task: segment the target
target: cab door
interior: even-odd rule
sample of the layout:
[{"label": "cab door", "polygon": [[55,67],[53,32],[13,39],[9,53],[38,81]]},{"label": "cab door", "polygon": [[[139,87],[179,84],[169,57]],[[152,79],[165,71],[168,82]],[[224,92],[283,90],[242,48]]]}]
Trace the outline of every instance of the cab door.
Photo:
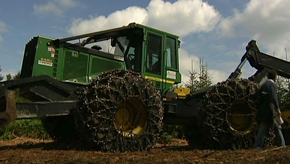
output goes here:
[{"label": "cab door", "polygon": [[151,32],[147,32],[147,35],[145,45],[145,52],[144,59],[145,63],[144,64],[145,73],[144,73],[146,78],[153,81],[158,90],[162,88],[162,82],[164,70],[161,68],[163,68],[163,64],[162,64],[164,59],[163,58],[163,36],[156,33]]},{"label": "cab door", "polygon": [[146,37],[144,45],[143,44],[144,50],[144,65],[143,69],[145,77],[150,80],[155,84],[156,88],[162,91],[168,90],[173,84],[180,83],[181,79],[181,76],[179,72],[178,61],[178,50],[179,44],[178,37],[167,33],[158,32],[150,31],[149,29],[146,33]]},{"label": "cab door", "polygon": [[181,81],[181,76],[179,72],[178,59],[178,51],[179,43],[178,39],[175,38],[171,36],[166,35],[165,38],[165,60],[164,59],[165,66],[165,70],[164,70],[166,77],[165,75],[166,81],[166,87],[164,88],[168,89],[172,84],[180,83]]}]

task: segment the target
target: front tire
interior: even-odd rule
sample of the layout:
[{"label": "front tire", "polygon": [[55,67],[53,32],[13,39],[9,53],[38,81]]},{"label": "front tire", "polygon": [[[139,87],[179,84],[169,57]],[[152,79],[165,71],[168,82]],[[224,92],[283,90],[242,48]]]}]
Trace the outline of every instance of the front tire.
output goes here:
[{"label": "front tire", "polygon": [[162,130],[163,108],[160,94],[152,83],[139,74],[131,71],[117,71],[108,72],[101,75],[87,86],[84,91],[80,96],[78,103],[78,107],[74,113],[77,126],[77,130],[80,137],[86,144],[92,147],[97,147],[104,151],[120,152],[129,151],[140,151],[147,150],[154,146]]}]

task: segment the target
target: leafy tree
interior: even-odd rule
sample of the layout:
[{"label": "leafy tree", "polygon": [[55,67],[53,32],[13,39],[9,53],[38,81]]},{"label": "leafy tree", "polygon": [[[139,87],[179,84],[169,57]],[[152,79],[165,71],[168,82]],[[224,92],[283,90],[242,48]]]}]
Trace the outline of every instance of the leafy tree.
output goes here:
[{"label": "leafy tree", "polygon": [[200,66],[200,71],[199,73],[194,70],[189,71],[189,78],[190,78],[187,84],[184,85],[189,88],[190,88],[192,92],[196,91],[202,88],[208,87],[212,85],[211,77],[209,76],[207,68],[207,65],[205,65],[203,59],[200,58],[200,63],[199,68]]},{"label": "leafy tree", "polygon": [[195,70],[193,71],[189,71],[189,80],[185,85],[186,87],[191,89],[191,91],[195,91],[198,90],[197,83],[198,85],[198,74]]},{"label": "leafy tree", "polygon": [[[0,83],[4,78],[1,73],[0,76]],[[0,66],[0,73],[2,72],[1,65]]]},{"label": "leafy tree", "polygon": [[7,74],[6,77],[6,79],[7,81],[12,80],[12,75],[11,74]]},{"label": "leafy tree", "polygon": [[289,110],[290,108],[290,86],[289,79],[283,78],[284,77],[279,77],[277,81],[277,92],[280,103],[280,106],[281,110]]},{"label": "leafy tree", "polygon": [[15,80],[20,79],[20,71],[18,72],[14,75],[12,79]]},{"label": "leafy tree", "polygon": [[15,80],[20,79],[20,71],[18,72],[13,76],[11,74],[7,74],[6,77],[7,82],[9,80]]}]

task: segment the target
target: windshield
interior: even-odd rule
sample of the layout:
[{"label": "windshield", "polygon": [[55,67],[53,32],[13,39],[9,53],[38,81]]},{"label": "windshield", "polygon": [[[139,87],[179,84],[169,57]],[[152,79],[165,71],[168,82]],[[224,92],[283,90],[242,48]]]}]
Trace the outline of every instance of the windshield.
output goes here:
[{"label": "windshield", "polygon": [[127,48],[130,41],[126,38],[128,37],[126,36],[122,37],[118,37],[116,40],[116,44],[117,46],[115,48],[115,53],[113,54],[120,56],[126,56],[124,55],[125,53]]},{"label": "windshield", "polygon": [[134,71],[139,72],[141,71],[141,67],[142,51],[142,40],[136,35],[128,35],[130,36],[126,36],[118,37],[116,39],[116,45],[114,54],[118,56],[120,56],[124,57],[124,60],[126,64],[126,68]]}]

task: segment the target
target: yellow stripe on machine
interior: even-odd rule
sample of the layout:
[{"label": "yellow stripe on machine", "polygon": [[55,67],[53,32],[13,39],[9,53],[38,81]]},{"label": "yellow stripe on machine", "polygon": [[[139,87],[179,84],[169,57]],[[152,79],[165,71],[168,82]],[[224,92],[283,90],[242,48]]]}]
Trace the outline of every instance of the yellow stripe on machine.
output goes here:
[{"label": "yellow stripe on machine", "polygon": [[176,81],[169,80],[165,79],[167,80],[159,78],[150,76],[145,76],[145,78],[151,80],[161,82],[165,82],[170,84],[174,84],[175,82]]}]

